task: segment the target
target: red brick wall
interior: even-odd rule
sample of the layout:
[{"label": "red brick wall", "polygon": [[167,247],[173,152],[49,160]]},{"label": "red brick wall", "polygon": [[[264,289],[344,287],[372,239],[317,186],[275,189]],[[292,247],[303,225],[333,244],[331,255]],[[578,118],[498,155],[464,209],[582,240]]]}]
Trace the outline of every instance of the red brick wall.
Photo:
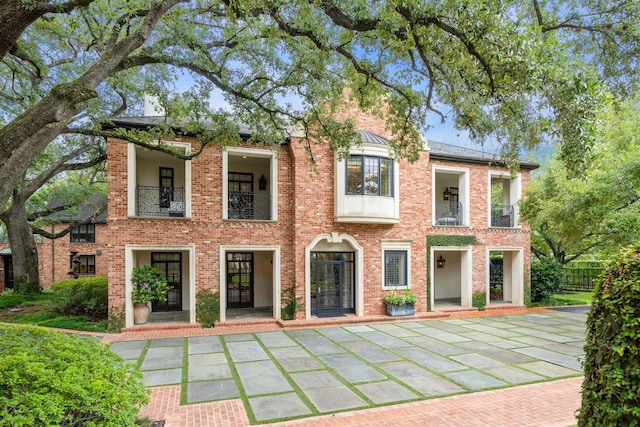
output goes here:
[{"label": "red brick wall", "polygon": [[[351,235],[364,249],[364,314],[379,314],[384,312],[382,283],[382,240],[410,240],[412,255],[412,286],[420,301],[416,308],[420,311],[425,310],[429,269],[426,263],[426,236],[431,235],[474,235],[479,243],[473,249],[473,288],[480,291],[486,288],[486,246],[523,247],[526,276],[529,270],[529,229],[489,229],[487,225],[488,181],[488,166],[445,162],[429,162],[428,151],[424,151],[420,159],[413,164],[400,160],[400,220],[399,224],[379,225],[334,223],[334,155],[328,144],[312,144],[313,156],[316,163],[314,173],[307,164],[307,154],[302,143],[294,139],[289,146],[282,146],[278,159],[278,222],[222,221],[222,150],[217,147],[206,148],[200,156],[192,161],[192,219],[155,219],[127,218],[127,143],[110,139],[108,146],[109,217],[107,227],[107,243],[102,252],[109,262],[110,306],[122,306],[125,300],[125,244],[163,245],[196,245],[196,289],[209,288],[218,292],[220,284],[219,245],[279,245],[281,249],[281,284],[283,290],[294,284],[301,299],[305,294],[305,248],[320,234],[333,232]],[[431,181],[433,164],[465,167],[470,170],[471,227],[433,227],[432,222],[432,192]],[[382,120],[350,110],[344,112],[355,120],[356,126],[389,137]],[[522,170],[522,190],[529,185],[529,172]]]},{"label": "red brick wall", "polygon": [[[105,223],[95,224],[95,230],[96,234],[95,243],[82,243],[70,242],[70,236],[69,234],[54,240],[44,238],[42,243],[38,245],[38,260],[41,286],[45,289],[49,288],[52,283],[59,281],[68,279],[73,277],[67,273],[71,270],[70,261],[70,251],[77,251],[79,255],[95,255],[95,260],[96,276],[107,277],[108,273],[108,256],[106,252],[105,243],[107,240],[107,227]],[[53,227],[53,232],[58,232],[68,226],[68,224],[58,224]],[[46,231],[52,231],[49,227]]]},{"label": "red brick wall", "polygon": [[[219,247],[223,245],[280,245],[282,259],[292,259],[292,222],[293,196],[291,156],[287,147],[283,147],[278,156],[278,222],[226,221],[222,220],[222,153],[219,147],[207,147],[198,158],[192,159],[192,219],[158,219],[128,218],[126,177],[127,163],[127,145],[124,141],[110,140],[108,146],[108,163],[109,210],[108,227],[111,238],[109,246],[110,279],[110,305],[123,306],[125,299],[125,245],[196,245],[196,291],[206,288],[219,291],[220,284]],[[284,262],[282,269],[283,288],[292,282],[292,268]]]}]

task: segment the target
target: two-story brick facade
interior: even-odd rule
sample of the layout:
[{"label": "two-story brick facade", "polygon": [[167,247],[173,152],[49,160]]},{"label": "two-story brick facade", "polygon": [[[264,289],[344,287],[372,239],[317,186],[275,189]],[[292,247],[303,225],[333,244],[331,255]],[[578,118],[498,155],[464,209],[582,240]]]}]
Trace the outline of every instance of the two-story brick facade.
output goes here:
[{"label": "two-story brick facade", "polygon": [[[339,159],[328,143],[312,145],[315,169],[309,167],[306,147],[293,135],[276,148],[269,146],[208,147],[195,159],[186,161],[115,139],[108,140],[108,211],[106,252],[109,266],[109,307],[125,309],[127,327],[133,324],[130,275],[134,267],[152,263],[165,273],[174,287],[167,303],[155,304],[153,310],[189,311],[189,322],[195,322],[195,294],[203,288],[221,293],[221,322],[236,308],[265,307],[279,320],[284,292],[295,285],[296,294],[304,303],[304,311],[297,314],[299,319],[350,314],[361,316],[385,313],[382,299],[392,289],[411,288],[418,297],[417,312],[450,307],[471,308],[474,294],[488,304],[523,304],[529,275],[529,228],[519,222],[516,203],[529,182],[534,163],[525,163],[515,176],[483,152],[436,143],[426,144],[418,162],[392,160],[383,120],[351,111],[363,144],[353,146],[348,159]],[[157,117],[112,119],[116,126],[139,128],[151,125]],[[185,137],[164,142],[188,153],[198,149],[196,139]]]}]

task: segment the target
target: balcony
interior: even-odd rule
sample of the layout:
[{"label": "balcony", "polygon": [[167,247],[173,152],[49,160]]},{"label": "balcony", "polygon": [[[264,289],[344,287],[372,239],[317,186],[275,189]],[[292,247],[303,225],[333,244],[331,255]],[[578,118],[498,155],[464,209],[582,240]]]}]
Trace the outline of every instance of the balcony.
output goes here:
[{"label": "balcony", "polygon": [[491,207],[491,227],[501,227],[510,228],[515,226],[515,214],[513,205],[499,205]]},{"label": "balcony", "polygon": [[463,212],[462,203],[458,202],[444,201],[446,202],[435,202],[435,225],[452,226],[458,226],[463,225]]},{"label": "balcony", "polygon": [[271,195],[267,192],[262,191],[258,192],[246,191],[228,191],[228,219],[233,220],[272,220],[271,209]]},{"label": "balcony", "polygon": [[185,217],[185,191],[183,187],[178,188],[151,186],[137,186],[135,196],[136,216],[145,217]]}]

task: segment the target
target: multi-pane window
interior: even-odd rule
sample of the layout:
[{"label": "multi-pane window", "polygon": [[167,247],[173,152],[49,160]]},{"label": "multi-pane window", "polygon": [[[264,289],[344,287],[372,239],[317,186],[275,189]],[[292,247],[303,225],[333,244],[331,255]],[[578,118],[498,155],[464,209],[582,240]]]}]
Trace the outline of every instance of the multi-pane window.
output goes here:
[{"label": "multi-pane window", "polygon": [[[95,268],[95,255],[79,255],[78,258],[79,263],[78,264],[78,269],[77,271],[79,275],[96,275]],[[70,266],[72,270],[74,267],[73,262],[73,256],[70,257]]]},{"label": "multi-pane window", "polygon": [[95,224],[83,224],[74,227],[70,234],[70,241],[74,243],[95,243]]},{"label": "multi-pane window", "polygon": [[384,276],[384,287],[404,287],[408,286],[407,279],[407,267],[408,261],[407,251],[397,250],[386,250],[384,253],[384,263],[385,267]]},{"label": "multi-pane window", "polygon": [[367,156],[352,155],[346,160],[347,170],[347,194],[362,195],[387,196],[392,196],[392,160],[386,158]]}]

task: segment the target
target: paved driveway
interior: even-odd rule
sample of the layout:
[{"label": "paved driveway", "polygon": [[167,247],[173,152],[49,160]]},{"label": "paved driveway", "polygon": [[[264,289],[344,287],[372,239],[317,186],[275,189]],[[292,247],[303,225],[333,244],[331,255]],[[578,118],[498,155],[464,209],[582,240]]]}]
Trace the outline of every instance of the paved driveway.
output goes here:
[{"label": "paved driveway", "polygon": [[586,316],[549,312],[507,316],[415,321],[226,335],[119,342],[112,344],[111,349],[138,366],[144,373],[145,384],[152,386],[182,385],[181,405],[240,398],[252,423],[263,423],[373,407],[436,397],[552,380],[581,375]]}]

